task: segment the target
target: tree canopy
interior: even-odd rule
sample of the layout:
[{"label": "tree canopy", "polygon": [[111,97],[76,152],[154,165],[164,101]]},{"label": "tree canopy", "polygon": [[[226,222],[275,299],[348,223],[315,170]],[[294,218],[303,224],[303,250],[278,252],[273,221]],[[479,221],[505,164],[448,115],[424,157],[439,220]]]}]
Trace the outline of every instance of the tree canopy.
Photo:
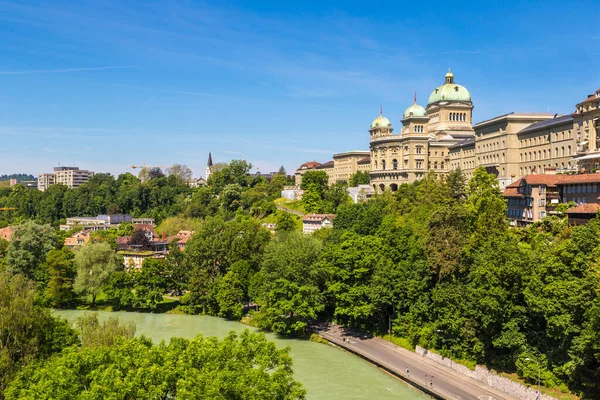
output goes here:
[{"label": "tree canopy", "polygon": [[252,400],[273,399],[292,400],[305,398],[305,391],[300,384],[293,379],[291,358],[288,349],[279,350],[261,334],[256,334],[246,331],[239,335],[232,333],[222,340],[200,336],[190,340],[174,338],[168,343],[162,342],[156,346],[144,338],[125,340],[118,337],[114,345],[65,349],[59,357],[53,357],[42,363],[37,363],[21,371],[6,392],[6,399],[87,399],[92,398],[143,399],[172,398],[203,399],[245,399]]}]

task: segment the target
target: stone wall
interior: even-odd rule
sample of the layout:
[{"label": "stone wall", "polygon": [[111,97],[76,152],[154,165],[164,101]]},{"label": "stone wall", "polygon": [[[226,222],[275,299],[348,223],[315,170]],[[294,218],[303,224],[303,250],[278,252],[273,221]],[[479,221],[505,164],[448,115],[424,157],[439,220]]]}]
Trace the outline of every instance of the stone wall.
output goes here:
[{"label": "stone wall", "polygon": [[[461,374],[477,380],[486,384],[490,387],[519,399],[528,400],[532,400],[537,398],[537,389],[526,386],[507,378],[503,377],[481,365],[477,365],[474,371],[461,364],[456,363],[449,359],[419,346],[416,346],[415,352],[420,355],[440,364],[452,369]],[[556,399],[543,393],[540,398],[542,400],[556,400]]]}]

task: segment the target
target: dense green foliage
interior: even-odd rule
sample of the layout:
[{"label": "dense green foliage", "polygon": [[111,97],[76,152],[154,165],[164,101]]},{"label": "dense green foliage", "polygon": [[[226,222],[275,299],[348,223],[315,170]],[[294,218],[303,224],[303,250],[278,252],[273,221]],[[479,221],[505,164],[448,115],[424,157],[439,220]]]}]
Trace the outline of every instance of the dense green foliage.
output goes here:
[{"label": "dense green foliage", "polygon": [[28,189],[18,184],[12,187],[0,187],[0,207],[16,208],[16,211],[7,211],[0,213],[0,227],[21,222],[28,219],[34,219],[39,222],[56,225],[66,218],[76,216],[95,216],[101,214],[126,213],[138,217],[152,217],[159,223],[167,217],[181,215],[189,217],[201,218],[219,213],[229,216],[239,209],[254,216],[267,215],[275,211],[273,200],[278,197],[284,185],[290,183],[286,174],[276,174],[270,182],[263,177],[248,175],[252,165],[242,160],[234,160],[216,171],[209,178],[210,186],[192,189],[184,181],[189,178],[190,173],[188,168],[177,164],[168,169],[168,176],[159,171],[148,170],[143,180],[129,173],[121,174],[116,178],[109,174],[95,174],[87,183],[76,189],[71,189],[63,185],[53,185],[43,192]]},{"label": "dense green foliage", "polygon": [[[509,229],[505,221],[506,205],[494,177],[479,168],[468,183],[459,170],[440,178],[431,173],[415,184],[401,185],[396,193],[385,192],[364,203],[351,204],[342,184],[329,186],[323,171],[307,171],[302,182],[305,192],[302,202],[308,212],[335,212],[334,229],[320,230],[307,237],[294,232],[294,221],[280,214],[276,234],[267,231],[256,217],[272,214],[273,202],[284,183],[284,175],[270,182],[248,175],[250,165],[241,161],[219,167],[211,176],[209,187],[169,194],[156,204],[180,204],[172,209],[157,205],[157,215],[179,215],[164,222],[165,229],[173,233],[185,227],[196,232],[182,252],[173,247],[165,260],[146,260],[141,272],[124,270],[118,266],[93,273],[95,292],[102,290],[114,307],[155,309],[166,293],[181,295],[182,308],[189,313],[207,313],[239,321],[245,310],[259,306],[252,318],[259,327],[289,335],[305,336],[315,321],[330,320],[372,332],[384,333],[391,319],[394,335],[439,352],[509,372],[515,372],[533,384],[537,379],[537,364],[541,367],[542,384],[552,387],[567,388],[588,398],[600,398],[600,335],[600,218],[584,226],[570,227],[564,219],[552,216],[527,228]],[[127,227],[94,235],[94,244],[87,245],[73,258],[67,250],[56,250],[57,236],[52,236],[44,226],[30,224],[19,235],[25,238],[6,248],[5,270],[25,274],[36,281],[38,299],[52,306],[66,306],[74,300],[75,266],[81,267],[82,250],[104,243],[104,255],[114,254],[114,237],[131,233]],[[171,177],[155,177],[140,186],[166,180],[165,187],[178,187]],[[82,293],[92,293],[76,283],[75,288]],[[31,255],[20,252],[30,247]]]},{"label": "dense green foliage", "polygon": [[133,322],[127,323],[123,323],[116,317],[112,317],[103,322],[99,322],[97,314],[85,312],[81,317],[77,318],[75,325],[77,326],[80,334],[81,346],[86,347],[113,346],[118,338],[132,339],[135,335],[136,327]]},{"label": "dense green foliage", "polygon": [[192,340],[173,338],[169,344],[162,342],[156,346],[144,338],[125,340],[119,337],[114,345],[78,348],[72,347],[64,350],[60,356],[51,357],[48,361],[32,364],[19,373],[6,392],[7,399],[163,399],[243,399],[253,400],[274,399],[281,400],[304,399],[305,392],[301,385],[293,380],[291,359],[287,350],[279,350],[261,334],[245,332],[238,336],[232,332],[223,340],[198,336]]},{"label": "dense green foliage", "polygon": [[35,291],[32,282],[21,275],[10,276],[6,273],[0,273],[0,400],[6,386],[17,371],[24,366],[38,359],[48,357],[77,342],[76,334],[65,321],[53,317],[48,309],[43,308],[34,304]]},{"label": "dense green foliage", "polygon": [[302,202],[306,211],[310,213],[335,213],[340,205],[351,203],[351,199],[346,191],[347,183],[339,182],[330,186],[328,184],[329,177],[325,171],[319,171],[313,170],[307,172],[303,175],[301,187],[304,191]]},{"label": "dense green foliage", "polygon": [[353,187],[355,187],[359,185],[370,184],[370,176],[368,171],[357,171],[357,172],[351,175],[348,181],[348,186]]}]

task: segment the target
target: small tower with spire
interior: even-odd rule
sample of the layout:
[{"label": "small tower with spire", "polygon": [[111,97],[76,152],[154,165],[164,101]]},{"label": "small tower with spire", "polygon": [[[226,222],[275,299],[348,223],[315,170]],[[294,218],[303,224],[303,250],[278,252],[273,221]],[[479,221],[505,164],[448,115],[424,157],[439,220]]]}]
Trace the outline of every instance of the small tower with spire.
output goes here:
[{"label": "small tower with spire", "polygon": [[213,164],[211,152],[209,152],[207,164],[206,169],[206,180],[208,181],[209,176],[212,174],[213,170]]}]

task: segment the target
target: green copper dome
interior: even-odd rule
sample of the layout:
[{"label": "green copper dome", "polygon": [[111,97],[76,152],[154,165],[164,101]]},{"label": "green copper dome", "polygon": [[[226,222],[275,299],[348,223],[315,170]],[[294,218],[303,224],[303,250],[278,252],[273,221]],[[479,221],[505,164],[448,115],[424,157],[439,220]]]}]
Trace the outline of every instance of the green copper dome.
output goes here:
[{"label": "green copper dome", "polygon": [[449,71],[445,76],[446,80],[445,84],[436,88],[431,94],[429,98],[428,103],[429,104],[435,103],[441,101],[460,101],[471,102],[471,96],[468,90],[464,87],[455,83],[453,73]]},{"label": "green copper dome", "polygon": [[403,115],[404,119],[412,117],[422,117],[426,116],[426,110],[421,106],[415,103],[406,109]]},{"label": "green copper dome", "polygon": [[391,127],[391,124],[389,120],[381,115],[374,119],[371,125],[371,129],[372,128]]}]

